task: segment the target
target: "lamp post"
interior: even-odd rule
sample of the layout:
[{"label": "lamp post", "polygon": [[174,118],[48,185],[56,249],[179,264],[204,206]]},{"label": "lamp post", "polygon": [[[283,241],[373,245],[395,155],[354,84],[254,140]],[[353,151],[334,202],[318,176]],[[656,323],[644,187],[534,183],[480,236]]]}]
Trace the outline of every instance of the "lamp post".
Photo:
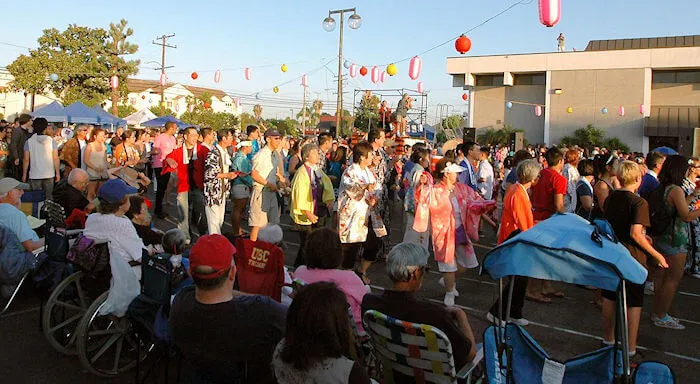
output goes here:
[{"label": "lamp post", "polygon": [[342,115],[343,111],[342,107],[343,95],[342,72],[343,56],[342,52],[343,46],[343,38],[344,16],[345,12],[352,12],[352,14],[349,18],[348,22],[351,29],[358,29],[362,23],[362,19],[356,12],[356,8],[350,8],[348,9],[333,10],[329,11],[328,17],[323,20],[322,26],[325,31],[332,32],[336,26],[336,22],[331,15],[336,14],[340,14],[340,29],[338,63],[338,86],[336,120],[336,126],[337,132],[341,132]]}]

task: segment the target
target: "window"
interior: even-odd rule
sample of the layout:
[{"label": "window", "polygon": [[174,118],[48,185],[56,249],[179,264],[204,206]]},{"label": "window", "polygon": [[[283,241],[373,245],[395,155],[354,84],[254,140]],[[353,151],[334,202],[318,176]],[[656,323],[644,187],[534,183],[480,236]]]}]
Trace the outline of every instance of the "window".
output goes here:
[{"label": "window", "polygon": [[514,85],[545,85],[546,79],[545,74],[514,74]]},{"label": "window", "polygon": [[700,83],[700,70],[685,70],[683,71],[653,71],[652,78],[652,83],[680,83],[684,84],[695,83]]},{"label": "window", "polygon": [[503,73],[498,75],[476,75],[476,86],[503,86]]}]

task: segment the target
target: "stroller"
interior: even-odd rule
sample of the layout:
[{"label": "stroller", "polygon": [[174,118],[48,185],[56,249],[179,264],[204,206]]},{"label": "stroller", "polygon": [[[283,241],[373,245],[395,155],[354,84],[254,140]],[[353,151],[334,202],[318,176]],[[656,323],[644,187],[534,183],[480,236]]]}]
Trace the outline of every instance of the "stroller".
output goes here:
[{"label": "stroller", "polygon": [[503,278],[511,276],[521,276],[595,287],[617,292],[615,344],[577,356],[565,362],[556,361],[520,326],[510,323],[509,319],[514,279],[510,281],[509,295],[501,295],[499,300],[507,300],[506,313],[499,313],[494,325],[489,326],[484,333],[484,351],[487,382],[491,384],[500,383],[628,383],[633,382],[674,383],[673,372],[666,365],[656,362],[643,362],[637,368],[633,379],[628,353],[627,307],[624,280],[640,285],[646,280],[647,272],[616,239],[608,222],[599,219],[591,223],[574,214],[558,214],[528,230],[512,237],[486,255],[481,272],[498,281],[499,291],[503,292]]}]

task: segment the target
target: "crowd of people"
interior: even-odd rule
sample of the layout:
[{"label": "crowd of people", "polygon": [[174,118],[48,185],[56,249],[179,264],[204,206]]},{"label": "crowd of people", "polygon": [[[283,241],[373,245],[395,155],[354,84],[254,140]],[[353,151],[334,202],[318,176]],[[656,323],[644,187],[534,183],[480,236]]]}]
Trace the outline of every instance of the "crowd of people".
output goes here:
[{"label": "crowd of people", "polygon": [[[234,130],[183,128],[169,122],[161,132],[120,128],[113,133],[87,125],[77,125],[69,136],[55,132],[45,119],[21,115],[14,126],[0,128],[0,223],[16,234],[24,249],[31,251],[44,245],[19,207],[23,190],[43,191],[45,198],[63,206],[68,227],[83,228],[86,236],[110,240],[110,255],[125,260],[139,280],[142,256],[171,251],[186,268],[194,284],[181,290],[175,297],[169,317],[173,341],[191,363],[198,378],[218,383],[246,377],[248,381],[289,383],[328,382],[365,383],[378,374],[367,370],[353,336],[364,332],[361,314],[372,308],[396,319],[436,326],[450,338],[457,367],[473,360],[477,343],[465,312],[455,306],[457,276],[480,265],[473,247],[490,225],[497,232],[497,244],[558,213],[572,213],[589,220],[607,218],[617,237],[639,263],[650,271],[647,285],[627,285],[630,354],[634,356],[644,295],[653,294],[652,322],[659,327],[681,330],[685,327],[668,313],[684,272],[700,278],[700,186],[700,159],[651,151],[644,157],[600,149],[528,147],[514,152],[503,146],[483,146],[467,141],[445,152],[422,141],[408,147],[387,138],[384,129],[371,129],[357,144],[325,134],[301,139],[287,138],[274,128],[247,127],[239,138]],[[283,214],[290,216],[301,243],[288,279],[302,281],[288,307],[268,297],[233,290],[237,275],[235,238],[274,242],[264,235],[269,228],[277,227]],[[527,326],[523,310],[525,300],[545,304],[565,295],[549,281],[514,277],[510,321]],[[444,306],[416,298],[433,255],[444,291]],[[602,311],[604,343],[614,343],[615,293],[604,291],[596,293]],[[165,207],[172,192],[177,194],[174,221],[183,244],[168,242],[151,217],[168,218]],[[384,260],[392,286],[378,294],[370,292],[368,271],[377,260]],[[393,245],[389,235],[392,228],[403,229],[402,243]],[[501,309],[497,300],[485,316],[492,323]],[[394,373],[395,382],[412,382],[411,378]],[[142,194],[153,189],[156,196],[152,202]],[[224,224],[228,205],[231,223]]]}]

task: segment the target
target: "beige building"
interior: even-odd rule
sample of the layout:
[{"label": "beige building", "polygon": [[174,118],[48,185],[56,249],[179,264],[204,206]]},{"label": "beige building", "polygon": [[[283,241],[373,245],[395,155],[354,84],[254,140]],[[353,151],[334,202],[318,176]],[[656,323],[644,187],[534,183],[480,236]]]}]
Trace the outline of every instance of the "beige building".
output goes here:
[{"label": "beige building", "polygon": [[[453,76],[453,85],[470,91],[468,126],[477,128],[477,133],[484,128],[502,128],[506,125],[524,129],[526,139],[531,143],[558,144],[562,138],[589,124],[604,130],[608,138],[615,137],[628,144],[631,150],[644,152],[661,145],[668,145],[687,155],[692,154],[695,128],[700,127],[700,35],[661,38],[590,41],[585,51],[571,52],[464,57],[451,57],[447,59],[447,73]],[[541,116],[537,116],[536,110],[541,110]]]}]

